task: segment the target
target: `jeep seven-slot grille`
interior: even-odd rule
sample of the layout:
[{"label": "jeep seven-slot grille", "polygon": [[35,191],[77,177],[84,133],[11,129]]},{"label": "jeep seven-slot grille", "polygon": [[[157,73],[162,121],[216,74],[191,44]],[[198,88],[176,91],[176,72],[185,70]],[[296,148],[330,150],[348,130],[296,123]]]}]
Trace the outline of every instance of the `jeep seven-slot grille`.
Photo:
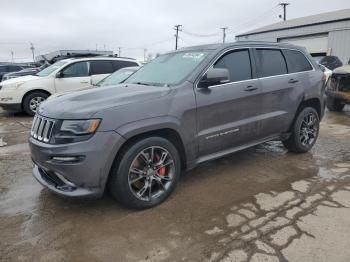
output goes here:
[{"label": "jeep seven-slot grille", "polygon": [[33,120],[31,131],[31,135],[33,138],[46,143],[49,142],[55,122],[52,120],[47,119],[40,116],[36,115]]}]

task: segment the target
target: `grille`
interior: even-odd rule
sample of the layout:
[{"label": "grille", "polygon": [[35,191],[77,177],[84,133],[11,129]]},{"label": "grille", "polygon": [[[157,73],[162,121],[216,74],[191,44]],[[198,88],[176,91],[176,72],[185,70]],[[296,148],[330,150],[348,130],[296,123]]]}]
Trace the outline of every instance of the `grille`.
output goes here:
[{"label": "grille", "polygon": [[36,115],[33,120],[31,131],[31,135],[33,138],[46,143],[49,142],[55,122],[52,120],[47,119],[40,116]]}]

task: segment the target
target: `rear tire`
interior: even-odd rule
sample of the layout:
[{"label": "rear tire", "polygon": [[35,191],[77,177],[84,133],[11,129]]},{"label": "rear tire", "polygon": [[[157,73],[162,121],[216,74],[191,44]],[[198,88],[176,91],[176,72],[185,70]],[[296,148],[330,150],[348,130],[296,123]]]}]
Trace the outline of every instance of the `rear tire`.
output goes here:
[{"label": "rear tire", "polygon": [[[179,153],[174,145],[166,139],[159,137],[150,137],[135,142],[129,145],[121,152],[113,165],[108,183],[108,187],[111,194],[116,200],[126,207],[140,210],[150,208],[160,204],[167,199],[175,188],[181,172],[181,165]],[[164,167],[160,164],[163,159]],[[160,172],[163,167],[164,171]]]},{"label": "rear tire", "polygon": [[287,140],[281,141],[284,145],[289,151],[297,153],[303,153],[307,152],[312,148],[316,141],[318,137],[319,131],[319,122],[320,124],[319,116],[316,110],[310,107],[306,107],[300,111],[295,120],[291,129],[291,136]]},{"label": "rear tire", "polygon": [[48,94],[40,91],[36,91],[26,95],[23,100],[22,108],[25,113],[31,116],[34,116],[38,109],[41,103],[46,100],[49,96]]},{"label": "rear tire", "polygon": [[343,109],[345,105],[346,104],[340,103],[342,102],[338,99],[327,97],[327,99],[326,103],[327,107],[330,111],[334,111],[341,112]]}]

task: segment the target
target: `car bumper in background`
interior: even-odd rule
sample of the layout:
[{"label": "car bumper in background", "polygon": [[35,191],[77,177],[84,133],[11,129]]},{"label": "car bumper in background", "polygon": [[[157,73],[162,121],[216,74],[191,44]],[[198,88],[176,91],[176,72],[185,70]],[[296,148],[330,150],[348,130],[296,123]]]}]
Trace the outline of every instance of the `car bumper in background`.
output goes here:
[{"label": "car bumper in background", "polygon": [[[55,193],[70,197],[98,197],[103,194],[110,170],[116,155],[121,146],[124,142],[123,138],[115,132],[98,132],[90,139],[86,141],[71,144],[53,145],[40,142],[32,138],[29,139],[29,143],[33,162],[34,162],[33,175],[40,183]],[[59,157],[60,160],[57,160],[53,157]]]},{"label": "car bumper in background", "polygon": [[346,102],[350,102],[350,92],[337,91],[327,90],[326,91],[326,95],[329,97],[338,99]]},{"label": "car bumper in background", "polygon": [[5,110],[10,111],[18,112],[22,111],[22,107],[21,103],[4,103],[0,102],[0,107]]}]

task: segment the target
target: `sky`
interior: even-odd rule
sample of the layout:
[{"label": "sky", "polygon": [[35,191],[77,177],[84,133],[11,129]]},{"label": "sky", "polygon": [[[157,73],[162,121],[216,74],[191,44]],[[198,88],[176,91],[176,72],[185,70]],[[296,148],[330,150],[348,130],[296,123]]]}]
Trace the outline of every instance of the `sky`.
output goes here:
[{"label": "sky", "polygon": [[[228,0],[58,0],[54,1],[42,0],[0,0],[1,11],[0,36],[0,62],[12,61],[11,51],[15,62],[31,61],[32,54],[30,48],[30,42],[34,45],[35,56],[62,49],[73,49],[110,50],[117,54],[120,46],[121,55],[143,60],[145,47],[149,56],[175,49],[174,25],[179,24],[183,25],[179,35],[179,47],[211,43],[217,43],[222,41],[222,27],[228,27],[226,41],[233,42],[236,34],[281,21],[278,16],[283,13],[276,0],[246,0],[242,1]],[[287,8],[287,19],[291,19],[331,11],[350,8],[350,0],[288,0],[290,4]]]}]

